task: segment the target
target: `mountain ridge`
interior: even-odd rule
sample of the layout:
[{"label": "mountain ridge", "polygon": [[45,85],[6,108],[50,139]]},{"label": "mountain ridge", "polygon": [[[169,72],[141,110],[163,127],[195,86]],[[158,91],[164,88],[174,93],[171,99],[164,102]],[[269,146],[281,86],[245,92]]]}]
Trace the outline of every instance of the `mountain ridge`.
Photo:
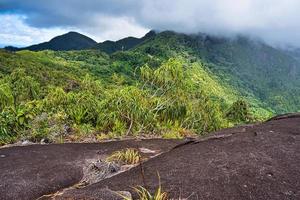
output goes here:
[{"label": "mountain ridge", "polygon": [[134,51],[139,52],[143,52],[152,56],[171,57],[182,55],[192,62],[201,62],[205,63],[206,69],[210,71],[215,75],[221,78],[222,82],[232,85],[236,90],[240,91],[242,96],[254,96],[270,105],[275,111],[280,113],[286,110],[293,111],[297,111],[300,100],[300,83],[299,79],[300,75],[300,62],[294,57],[288,54],[284,51],[270,46],[262,42],[258,42],[242,36],[232,39],[216,37],[203,34],[193,35],[180,34],[172,31],[166,31],[158,34],[155,38],[148,42],[136,47]]},{"label": "mountain ridge", "polygon": [[92,46],[97,44],[97,42],[90,38],[84,35],[77,32],[71,31],[67,33],[62,35],[57,36],[53,38],[47,42],[45,42],[21,48],[11,47],[5,47],[6,50],[16,51],[25,50],[37,51],[46,50],[55,50],[53,51],[62,50],[60,51],[69,50],[81,50],[89,48]]},{"label": "mountain ridge", "polygon": [[[129,37],[116,41],[105,41],[101,43],[92,42],[92,46],[87,47],[87,49],[99,50],[108,54],[113,58],[120,59],[121,52],[130,52],[137,53],[137,58],[127,58],[128,60],[150,56],[161,59],[166,59],[174,57],[184,57],[192,62],[196,62],[205,63],[205,68],[220,79],[223,83],[230,85],[240,92],[240,95],[248,98],[252,98],[264,102],[277,113],[281,113],[285,111],[298,111],[297,105],[300,101],[298,96],[300,85],[298,78],[300,75],[300,61],[297,57],[296,54],[272,47],[261,41],[254,40],[243,36],[238,36],[234,38],[219,37],[201,33],[197,34],[191,34],[177,33],[173,31],[164,31],[160,32],[150,31],[142,38]],[[140,62],[134,64],[144,65],[146,63]],[[57,37],[49,41],[54,41]],[[74,50],[81,50],[77,48]]]},{"label": "mountain ridge", "polygon": [[156,32],[153,30],[151,30],[142,37],[138,38],[130,36],[116,41],[107,40],[103,42],[98,43],[89,37],[77,32],[71,31],[62,35],[57,36],[53,38],[47,42],[43,42],[38,44],[31,45],[26,47],[21,47],[7,46],[3,48],[9,51],[19,51],[24,50],[39,51],[44,50],[65,51],[76,50],[95,49],[100,50],[106,53],[111,54],[118,51],[125,51],[131,49],[148,39],[155,36]]},{"label": "mountain ridge", "polygon": [[118,51],[124,51],[129,50],[137,46],[148,39],[155,37],[156,33],[156,32],[152,30],[146,34],[142,37],[140,38],[132,37],[132,36],[121,39],[116,41],[112,41],[108,40],[101,43],[96,44],[93,48],[92,46],[93,49],[97,49],[107,53],[110,54],[111,54]]},{"label": "mountain ridge", "polygon": [[181,34],[169,31],[164,31],[151,36],[146,39],[141,39],[128,50],[118,51],[109,54],[96,49],[69,51],[23,51],[11,52],[0,49],[0,122],[4,125],[0,127],[0,145],[15,141],[24,136],[32,141],[39,141],[46,138],[50,141],[56,141],[60,138],[68,139],[89,136],[94,140],[101,138],[110,138],[121,137],[125,135],[152,134],[159,135],[165,138],[182,138],[184,134],[202,134],[239,124],[261,121],[276,114],[299,111],[300,99],[300,65],[297,60],[285,52],[259,42],[254,42],[246,38],[240,37],[235,39],[219,38],[202,34],[196,35]]}]

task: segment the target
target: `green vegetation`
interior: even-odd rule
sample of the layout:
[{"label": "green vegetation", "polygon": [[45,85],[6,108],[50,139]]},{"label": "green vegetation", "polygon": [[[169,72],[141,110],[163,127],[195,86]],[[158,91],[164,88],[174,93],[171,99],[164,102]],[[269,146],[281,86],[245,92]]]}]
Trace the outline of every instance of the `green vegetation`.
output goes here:
[{"label": "green vegetation", "polygon": [[[155,193],[153,195],[145,188],[141,186],[134,188],[134,189],[138,196],[138,199],[141,200],[167,200],[167,193],[163,192],[161,186],[159,186]],[[126,197],[122,195],[118,194],[125,200],[132,200],[132,198],[130,197]]]},{"label": "green vegetation", "polygon": [[230,120],[238,123],[241,122],[250,122],[254,119],[253,118],[250,113],[249,108],[249,106],[247,102],[243,100],[237,100],[239,101],[234,102],[232,106],[231,106],[226,114],[226,115]]},{"label": "green vegetation", "polygon": [[140,38],[129,37],[113,42],[115,41],[107,41],[100,43],[97,44],[92,47],[93,49],[97,49],[107,53],[110,54],[114,53],[118,51],[124,51],[129,50],[140,44],[145,41],[155,36],[157,34],[153,31],[149,31],[144,37]]},{"label": "green vegetation", "polygon": [[[1,99],[0,111],[1,131],[1,144],[12,142],[22,138],[37,141],[44,139],[51,142],[60,142],[64,140],[78,140],[91,136],[97,138],[113,138],[125,136],[135,136],[141,134],[151,136],[163,136],[167,139],[180,132],[180,138],[189,132],[200,134],[226,127],[230,122],[223,118],[225,112],[221,111],[221,106],[217,100],[213,100],[202,90],[198,80],[203,76],[197,68],[202,66],[190,65],[183,59],[160,60],[156,58],[149,58],[132,52],[117,53],[111,58],[101,52],[95,51],[59,52],[46,51],[40,52],[21,51],[16,53],[1,51],[0,59],[1,67],[1,79],[0,83]],[[211,82],[216,85],[216,91],[227,91],[227,89],[220,86],[211,78]]]},{"label": "green vegetation", "polygon": [[[191,62],[202,63],[205,70],[213,74],[220,81],[221,85],[228,84],[240,97],[244,97],[250,104],[257,116],[264,116],[268,115],[268,111],[274,113],[296,112],[300,110],[300,81],[299,77],[300,73],[300,62],[292,56],[283,51],[271,47],[261,42],[248,39],[243,37],[239,37],[234,39],[219,38],[205,35],[186,35],[167,31],[159,34],[150,41],[136,47],[135,52],[144,52],[152,56],[166,58],[176,56],[179,54]],[[262,111],[260,108],[266,108]]]},{"label": "green vegetation", "polygon": [[128,149],[117,151],[115,152],[107,158],[107,161],[110,162],[119,162],[130,165],[136,164],[140,162],[141,160],[141,156],[138,150],[128,148]]},{"label": "green vegetation", "polygon": [[[159,173],[157,173],[159,182],[159,184],[154,194],[150,194],[152,193],[144,187],[142,186],[135,187],[133,188],[137,195],[139,200],[168,200],[168,194],[165,192],[163,192],[160,180],[160,176]],[[132,197],[128,197],[123,195],[119,193],[116,194],[120,195],[124,200],[132,200]],[[180,197],[179,199],[181,199]]]},{"label": "green vegetation", "polygon": [[0,143],[4,144],[14,142],[20,139],[27,139],[38,142],[43,139],[50,142],[79,141],[84,138],[103,139],[117,138],[125,136],[159,136],[165,138],[180,138],[195,134],[203,134],[237,124],[248,123],[265,119],[276,113],[299,111],[300,83],[297,77],[300,72],[297,61],[275,49],[262,44],[257,44],[241,38],[235,40],[217,39],[202,35],[190,36],[168,32],[164,32],[159,34],[146,37],[135,47],[133,43],[130,51],[119,51],[109,55],[98,50],[64,51],[42,51],[38,52],[24,51],[12,52],[0,51]]}]

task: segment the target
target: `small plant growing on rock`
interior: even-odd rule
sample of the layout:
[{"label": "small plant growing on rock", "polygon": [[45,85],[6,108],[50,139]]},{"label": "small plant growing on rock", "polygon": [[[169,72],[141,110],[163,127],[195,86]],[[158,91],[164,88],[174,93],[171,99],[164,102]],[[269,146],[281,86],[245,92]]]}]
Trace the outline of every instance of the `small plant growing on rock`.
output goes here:
[{"label": "small plant growing on rock", "polygon": [[114,152],[111,156],[110,155],[107,159],[108,162],[120,162],[131,165],[136,164],[140,162],[141,158],[139,151],[136,150],[131,148],[128,148],[126,149]]},{"label": "small plant growing on rock", "polygon": [[[158,173],[159,183],[159,185],[154,194],[150,194],[152,193],[144,187],[140,186],[133,188],[136,193],[138,197],[138,200],[168,200],[168,195],[167,193],[162,191],[162,185],[161,187],[160,177]],[[118,194],[125,200],[133,200],[132,197],[128,197],[121,194]]]},{"label": "small plant growing on rock", "polygon": [[[162,191],[161,184],[156,191],[154,195],[153,195],[145,188],[141,186],[140,186],[136,188],[134,188],[136,193],[137,193],[138,197],[139,200],[168,200],[167,197],[167,193],[163,192]],[[124,197],[124,200],[132,200],[132,198],[128,198]]]}]

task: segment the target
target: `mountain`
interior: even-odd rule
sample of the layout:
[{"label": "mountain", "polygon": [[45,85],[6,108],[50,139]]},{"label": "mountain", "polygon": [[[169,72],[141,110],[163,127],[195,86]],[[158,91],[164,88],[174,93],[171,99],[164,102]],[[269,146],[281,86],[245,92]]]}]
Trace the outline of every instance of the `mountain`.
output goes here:
[{"label": "mountain", "polygon": [[[102,44],[102,49],[93,49],[73,51],[23,51],[11,52],[0,49],[0,145],[23,138],[33,141],[44,139],[54,142],[63,140],[76,141],[89,137],[98,140],[140,134],[159,135],[165,138],[179,138],[192,134],[202,134],[238,124],[260,121],[276,114],[300,111],[300,61],[294,56],[283,50],[272,47],[264,43],[241,36],[230,38],[219,37],[203,34],[189,35],[168,31],[157,33],[151,32],[141,39],[127,38],[120,41]],[[65,35],[55,38],[58,42]]]},{"label": "mountain", "polygon": [[292,48],[285,50],[284,48],[284,50],[287,54],[293,57],[297,60],[300,61],[300,49],[298,48]]},{"label": "mountain", "polygon": [[46,50],[64,51],[71,50],[80,50],[89,48],[97,44],[97,42],[90,38],[86,36],[76,32],[70,32],[56,37],[47,42],[42,43],[22,48],[11,47],[7,47],[4,49],[12,51],[25,50],[37,51]]},{"label": "mountain", "polygon": [[141,38],[129,37],[116,41],[105,41],[101,43],[98,43],[90,38],[86,36],[76,32],[70,32],[60,36],[55,37],[48,42],[45,42],[38,44],[22,48],[12,47],[14,46],[9,46],[5,47],[6,50],[11,51],[29,50],[34,51],[48,50],[61,51],[78,50],[91,49],[95,49],[100,50],[109,54],[119,51],[124,51],[129,50],[149,39],[156,35],[156,31],[151,31]]},{"label": "mountain", "polygon": [[143,37],[141,38],[129,37],[113,42],[115,41],[105,41],[94,46],[93,48],[96,49],[100,50],[109,54],[111,54],[118,51],[124,51],[129,50],[135,47],[145,41],[153,37],[155,37],[156,34],[155,31],[150,31]]},{"label": "mountain", "polygon": [[98,44],[90,38],[75,32],[71,32],[54,38],[48,42],[43,43],[24,48],[7,47],[6,49],[14,51],[25,49],[35,51],[47,49],[56,50],[71,50],[90,49],[99,50],[106,53],[111,54],[113,59],[120,61],[122,58],[120,52],[131,52],[138,55],[133,58],[128,58],[123,62],[129,62],[123,70],[129,73],[132,68],[138,65],[144,65],[146,56],[152,56],[157,59],[164,60],[174,57],[183,57],[187,61],[198,63],[202,63],[204,68],[219,79],[222,85],[226,84],[235,89],[240,95],[251,101],[259,107],[266,107],[276,113],[281,113],[291,111],[298,111],[300,102],[300,83],[299,79],[300,73],[300,51],[296,49],[288,51],[272,47],[260,41],[256,41],[243,36],[238,36],[234,38],[217,37],[205,34],[183,34],[170,31],[159,32],[151,31],[141,38],[128,37],[117,41],[106,41]]},{"label": "mountain", "polygon": [[152,56],[165,58],[177,56],[182,56],[191,61],[204,63],[205,68],[216,76],[221,79],[223,85],[226,83],[235,88],[243,97],[256,100],[263,103],[267,107],[271,108],[274,112],[279,113],[291,111],[298,111],[300,108],[300,61],[293,56],[289,55],[284,51],[270,46],[262,42],[252,40],[246,37],[240,36],[233,38],[214,37],[206,34],[199,34],[191,35],[181,34],[169,31],[165,31],[160,33],[155,37],[137,47],[134,51],[139,52],[143,52]]}]

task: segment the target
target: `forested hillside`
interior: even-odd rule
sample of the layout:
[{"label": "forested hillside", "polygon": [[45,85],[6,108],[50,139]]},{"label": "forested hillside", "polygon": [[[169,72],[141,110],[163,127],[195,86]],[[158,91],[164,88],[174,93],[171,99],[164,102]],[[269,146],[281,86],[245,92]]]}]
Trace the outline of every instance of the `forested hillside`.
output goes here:
[{"label": "forested hillside", "polygon": [[237,124],[263,120],[277,113],[299,111],[300,100],[299,79],[300,69],[298,61],[288,54],[259,42],[255,42],[242,37],[234,39],[216,38],[201,34],[195,35],[187,35],[170,32],[163,32],[142,38],[139,42],[130,43],[129,51],[116,51],[125,43],[117,43],[117,47],[107,54],[99,50],[61,51],[41,51],[37,52],[25,51],[12,52],[0,50],[0,143],[4,144],[23,139],[27,139],[38,142],[42,140],[51,142],[78,141],[88,138],[98,140],[128,136],[143,136],[150,137],[157,136],[165,138],[178,138],[195,134],[202,134]]},{"label": "forested hillside", "polygon": [[276,113],[292,112],[299,111],[300,99],[300,62],[292,56],[281,50],[272,47],[258,41],[254,41],[242,36],[231,39],[214,37],[202,34],[194,35],[186,35],[167,31],[159,34],[150,41],[137,48],[137,51],[142,51],[154,56],[170,57],[177,53],[182,54],[188,59],[196,62],[200,60],[208,70],[221,79],[222,83],[228,83],[243,96],[247,98],[254,98],[266,105],[262,107],[269,107]]},{"label": "forested hillside", "polygon": [[199,63],[191,63],[183,58],[160,59],[132,52],[120,52],[110,56],[98,51],[83,51],[56,52],[50,51],[37,52],[23,51],[13,53],[1,51],[0,61],[1,69],[0,95],[1,103],[1,114],[0,118],[1,126],[1,143],[11,142],[21,138],[25,138],[34,141],[45,139],[50,141],[79,140],[86,137],[94,137],[98,139],[112,138],[130,135],[161,136],[168,138],[178,138],[195,133],[199,134],[219,129],[237,123],[253,120],[247,105],[240,101],[241,105],[232,107],[232,113],[227,116],[230,106],[240,98],[229,86],[223,85]]},{"label": "forested hillside", "polygon": [[141,38],[129,37],[113,42],[115,41],[106,41],[97,44],[92,47],[93,49],[97,49],[107,53],[110,54],[114,53],[118,51],[124,51],[129,50],[140,44],[149,39],[155,37],[156,34],[155,31],[150,31],[143,37]]}]

